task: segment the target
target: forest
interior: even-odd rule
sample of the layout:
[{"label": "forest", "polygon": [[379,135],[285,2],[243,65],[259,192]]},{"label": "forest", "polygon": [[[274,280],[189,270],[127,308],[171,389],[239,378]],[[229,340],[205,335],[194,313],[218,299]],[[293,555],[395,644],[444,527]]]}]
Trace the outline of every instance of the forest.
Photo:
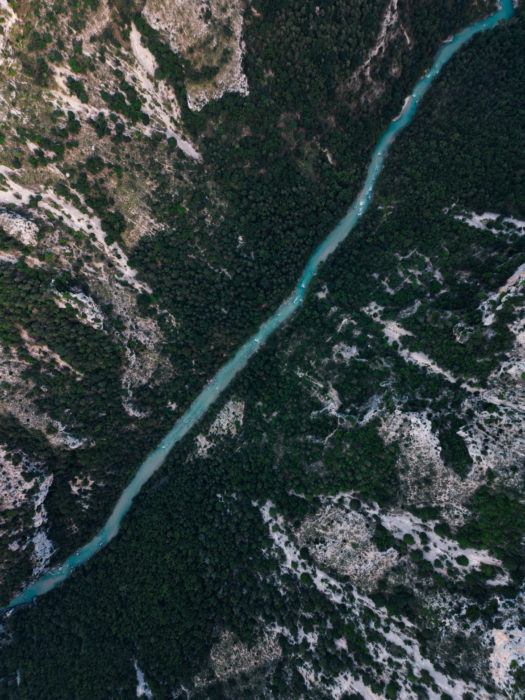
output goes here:
[{"label": "forest", "polygon": [[[503,625],[506,604],[514,605],[525,577],[523,463],[487,470],[483,481],[460,504],[466,514],[458,526],[449,504],[434,497],[431,471],[415,474],[402,460],[404,445],[381,427],[389,416],[424,416],[436,441],[447,477],[464,486],[479,466],[467,448],[465,429],[516,416],[488,398],[494,371],[513,351],[512,325],[523,307],[523,288],[500,298],[488,333],[479,304],[505,283],[523,260],[523,237],[505,227],[505,217],[525,218],[522,182],[524,145],[525,15],[520,10],[508,25],[476,38],[448,64],[411,125],[391,149],[369,213],[321,269],[300,312],[268,341],[222,397],[218,409],[234,399],[244,402],[244,419],[227,434],[214,433],[214,411],[177,445],[164,466],[140,493],[117,538],[58,588],[6,619],[0,674],[8,698],[133,697],[136,691],[135,663],[143,670],[154,697],[237,698],[252,697],[333,697],[330,680],[347,671],[381,697],[396,699],[406,687],[418,698],[451,697],[428,670],[405,665],[405,649],[389,640],[386,664],[376,651],[392,630],[404,630],[448,677],[477,682],[490,695],[496,692],[482,635]],[[196,189],[193,199],[167,203],[159,183],[157,205],[177,221],[175,228],[140,243],[132,257],[156,290],[154,300],[202,322],[185,331],[184,358],[200,355],[197,380],[214,366],[216,355],[205,357],[202,347],[217,343],[223,355],[279,300],[304,261],[304,255],[347,205],[386,112],[352,146],[344,107],[325,143],[342,160],[337,169],[305,172],[305,143],[333,109],[330,80],[311,93],[319,60],[311,46],[312,63],[299,73],[291,63],[274,85],[255,91],[240,111],[241,98],[231,96],[199,113],[197,129],[225,135],[205,145],[211,162],[222,163],[228,203],[222,227],[227,237],[242,235],[258,255],[238,259],[233,286],[197,275],[195,264],[174,241],[175,234],[194,244],[206,227],[203,190]],[[351,493],[348,509],[373,525],[373,547],[396,557],[394,566],[380,578],[365,605],[349,575],[319,568],[341,592],[341,601],[323,594],[314,580],[317,564],[312,547],[298,545],[301,527],[327,504],[342,508]],[[252,649],[267,629],[277,630],[279,656],[261,667],[222,679],[213,674],[209,657],[226,629]],[[303,11],[293,0],[277,11],[272,3],[259,3],[266,23],[283,28],[274,40],[292,40]],[[308,82],[285,98],[305,103],[300,122],[278,127],[270,116],[285,93],[285,76]],[[101,400],[111,400],[111,368],[118,351],[86,330],[86,340],[104,369]],[[251,84],[258,69],[282,58],[260,27],[246,38],[262,64],[248,67]],[[94,361],[74,354],[64,321],[63,353],[92,382],[101,375]],[[26,281],[28,301],[22,308],[47,304],[34,272],[19,268],[12,277]],[[501,215],[491,229],[476,229],[453,215],[494,210]],[[397,509],[417,523],[417,535],[399,535],[384,525]],[[299,553],[287,569],[284,552],[274,547],[281,530],[288,532]],[[462,549],[485,549],[498,563],[471,566]],[[429,556],[436,541],[459,546],[455,557]],[[515,667],[511,691],[518,698],[525,689],[523,668]],[[431,608],[436,598],[461,601],[452,611]],[[441,370],[432,372],[410,358],[428,355]],[[405,331],[389,343],[386,322],[400,324]],[[309,691],[299,668],[311,670],[319,683]],[[223,305],[229,310],[227,327],[212,322]],[[248,125],[251,133],[231,149],[231,139]],[[198,452],[199,434],[213,443],[208,453]],[[435,36],[435,24],[421,18],[422,30]],[[282,128],[288,128],[290,149],[282,152]],[[185,389],[191,396],[198,384],[184,376]],[[144,308],[154,315],[153,299],[143,299]],[[334,4],[333,25],[345,6]],[[455,633],[440,633],[452,618]],[[13,333],[7,318],[1,333]],[[294,19],[276,22],[279,12]],[[271,287],[254,281],[271,278]]]},{"label": "forest", "polygon": [[[78,231],[44,209],[41,194],[31,196],[26,206],[8,205],[8,211],[40,223],[36,248],[22,249],[20,264],[1,263],[5,306],[19,296],[5,320],[3,340],[28,362],[17,323],[37,342],[64,357],[74,372],[33,358],[25,377],[35,409],[50,416],[49,431],[58,423],[86,443],[79,449],[42,448],[42,438],[12,415],[1,416],[8,450],[33,442],[26,454],[47,460],[54,479],[46,501],[50,538],[55,544],[57,562],[89,538],[104,521],[117,496],[149,450],[183,412],[212,375],[289,293],[311,252],[344,213],[359,188],[371,150],[390,119],[400,110],[405,94],[432,59],[442,40],[480,14],[468,1],[399,6],[404,25],[412,40],[409,53],[402,35],[396,35],[371,77],[378,88],[371,99],[368,85],[349,85],[375,39],[387,2],[328,2],[318,14],[316,2],[257,3],[245,14],[243,67],[251,89],[248,96],[229,94],[194,113],[186,106],[185,83],[193,71],[140,16],[141,3],[110,2],[113,23],[84,41],[77,37],[87,31],[100,4],[94,0],[65,3],[56,0],[47,9],[37,2],[28,3],[28,19],[19,32],[14,54],[21,62],[20,84],[32,86],[23,101],[27,116],[22,125],[13,110],[3,134],[7,164],[31,183],[42,182],[68,205],[99,217],[106,246],[119,245],[150,290],[136,295],[137,315],[161,328],[158,368],[133,393],[135,417],[124,410],[123,367],[145,347],[125,334],[129,313],[123,313],[88,271],[101,262],[94,234]],[[144,96],[126,73],[126,57],[132,20],[157,62],[156,79],[170,83],[181,107],[181,123],[202,155],[202,162],[192,160],[148,118]],[[88,293],[107,317],[102,329],[89,329],[66,309],[56,308],[51,282],[61,294]],[[146,180],[149,188],[139,206],[154,220],[155,232],[130,245],[130,232],[138,211],[129,209],[129,201]],[[46,102],[56,71],[68,68],[64,83],[75,111]],[[95,482],[89,509],[71,492],[70,480],[77,476]],[[7,601],[21,575],[11,558],[2,593]],[[31,268],[37,258],[38,274]]]}]

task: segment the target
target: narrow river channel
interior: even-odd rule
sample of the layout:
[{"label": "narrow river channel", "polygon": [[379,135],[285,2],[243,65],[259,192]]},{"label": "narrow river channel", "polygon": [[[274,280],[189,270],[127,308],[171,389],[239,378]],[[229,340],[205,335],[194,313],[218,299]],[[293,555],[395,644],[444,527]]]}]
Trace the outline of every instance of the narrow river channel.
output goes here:
[{"label": "narrow river channel", "polygon": [[348,235],[366,211],[372,198],[375,184],[382,169],[388,150],[398,134],[411,122],[416,112],[418,104],[442,68],[459,49],[475,34],[494,28],[501,20],[510,18],[514,10],[512,0],[501,0],[500,9],[497,13],[475,23],[463,30],[442,46],[430,70],[418,81],[412,93],[406,100],[401,114],[392,122],[374,150],[368,169],[364,186],[346,215],[318,247],[310,258],[294,292],[242,347],[228,363],[222,367],[212,381],[205,387],[186,412],[143,463],[128,486],[124,489],[110,516],[101,531],[89,542],[60,565],[29,586],[9,603],[6,610],[28,602],[53,589],[67,578],[74,569],[88,560],[117,534],[122,520],[130,508],[134,498],[155,471],[161,467],[170,451],[203,416],[232,380],[270,335],[289,318],[303,302],[306,291],[320,264],[328,258]]}]

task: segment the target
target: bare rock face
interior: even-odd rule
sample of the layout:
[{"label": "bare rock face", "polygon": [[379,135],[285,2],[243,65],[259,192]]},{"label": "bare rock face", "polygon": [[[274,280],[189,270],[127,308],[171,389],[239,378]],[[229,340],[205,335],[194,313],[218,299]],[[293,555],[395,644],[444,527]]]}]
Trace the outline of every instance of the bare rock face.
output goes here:
[{"label": "bare rock face", "polygon": [[[6,560],[0,570],[0,582],[2,582],[12,566],[24,560],[28,560],[35,576],[39,574],[46,568],[54,548],[47,535],[47,515],[45,500],[53,480],[53,475],[46,476],[46,465],[30,459],[20,451],[14,453],[7,451],[4,445],[0,445],[0,548]],[[8,549],[10,554],[5,556]]]},{"label": "bare rock face", "polygon": [[275,635],[266,632],[254,647],[250,649],[244,644],[232,633],[228,631],[224,631],[219,641],[211,650],[210,659],[213,670],[216,676],[222,680],[241,673],[250,671],[259,666],[267,664],[281,657],[281,649]]},{"label": "bare rock face", "polygon": [[463,505],[479,486],[482,480],[483,472],[481,467],[476,465],[467,479],[462,479],[444,464],[441,454],[438,438],[433,432],[430,420],[423,413],[405,413],[397,410],[390,415],[386,416],[380,428],[383,439],[388,443],[397,440],[401,448],[398,464],[404,503],[415,505],[427,501],[438,504],[443,510],[443,514],[451,524],[461,524],[467,513]]},{"label": "bare rock face", "polygon": [[372,541],[374,526],[361,514],[342,506],[329,504],[324,506],[313,516],[306,518],[296,534],[301,547],[306,546],[317,565],[328,568],[348,577],[356,585],[366,591],[372,591],[385,573],[397,562],[398,554],[393,548],[381,553]]},{"label": "bare rock face", "polygon": [[16,239],[25,246],[36,245],[38,241],[38,226],[33,222],[19,215],[4,212],[0,214],[0,225],[8,235]]},{"label": "bare rock face", "polygon": [[191,68],[190,75],[186,84],[189,108],[200,111],[210,100],[221,98],[226,92],[236,92],[248,95],[248,82],[242,68],[243,50],[242,34],[243,24],[243,8],[240,0],[228,0],[224,2],[217,0],[147,0],[143,13],[145,20],[167,40],[172,50],[188,62]]}]

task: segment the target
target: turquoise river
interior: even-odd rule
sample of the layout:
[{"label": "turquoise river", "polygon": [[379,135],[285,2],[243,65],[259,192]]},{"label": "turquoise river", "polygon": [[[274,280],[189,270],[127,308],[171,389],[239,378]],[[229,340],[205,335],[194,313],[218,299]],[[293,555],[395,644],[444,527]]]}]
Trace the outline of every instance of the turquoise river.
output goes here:
[{"label": "turquoise river", "polygon": [[307,289],[322,262],[326,260],[349,234],[366,211],[372,198],[375,184],[382,169],[388,150],[398,134],[411,122],[416,112],[418,104],[442,68],[459,49],[475,34],[494,28],[501,20],[508,19],[513,13],[512,0],[501,0],[498,12],[469,26],[446,42],[439,51],[431,68],[417,83],[412,93],[406,100],[401,114],[392,122],[374,150],[368,169],[364,186],[346,215],[318,247],[310,258],[294,292],[241,348],[204,388],[186,412],[143,463],[128,486],[124,489],[105,525],[94,538],[61,564],[30,585],[10,602],[6,609],[30,602],[37,597],[53,589],[67,578],[73,570],[91,558],[118,533],[121,522],[130,508],[134,498],[149,479],[161,466],[174,445],[184,437],[203,416],[232,380],[270,335],[290,317],[302,303]]}]

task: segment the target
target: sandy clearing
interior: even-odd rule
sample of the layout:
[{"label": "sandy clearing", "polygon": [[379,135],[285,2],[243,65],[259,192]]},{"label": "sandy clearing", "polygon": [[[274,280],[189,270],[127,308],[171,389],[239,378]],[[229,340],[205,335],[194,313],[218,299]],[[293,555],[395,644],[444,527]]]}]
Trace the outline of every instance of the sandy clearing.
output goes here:
[{"label": "sandy clearing", "polygon": [[482,230],[486,230],[488,228],[487,224],[494,221],[499,218],[499,214],[491,212],[486,212],[482,214],[477,214],[473,212],[461,215],[453,215],[455,219],[467,224],[472,227]]},{"label": "sandy clearing", "polygon": [[511,275],[503,286],[498,289],[498,295],[505,293],[509,290],[509,288],[522,281],[525,277],[525,263],[521,264],[517,270]]},{"label": "sandy clearing", "polygon": [[216,444],[211,440],[211,436],[235,436],[242,425],[244,416],[244,409],[245,405],[244,401],[232,399],[222,407],[209,429],[207,436],[202,434],[198,434],[195,439],[197,456],[207,458],[209,452]]},{"label": "sandy clearing", "polygon": [[513,217],[506,217],[503,222],[510,224],[521,233],[525,233],[525,221],[520,220]]},{"label": "sandy clearing", "polygon": [[525,280],[525,263],[522,263],[516,270],[498,290],[490,294],[482,301],[478,307],[482,317],[482,322],[484,326],[491,326],[494,322],[496,317],[495,312],[501,309],[505,300],[503,296],[509,294],[513,295],[519,292]]},{"label": "sandy clearing", "polygon": [[[345,596],[343,588],[333,577],[318,569],[314,569],[305,563],[302,559],[296,546],[286,533],[286,524],[283,517],[279,514],[273,516],[270,511],[276,507],[271,501],[267,501],[263,506],[259,508],[264,522],[268,525],[270,538],[272,539],[274,548],[284,554],[284,560],[281,565],[298,578],[304,573],[309,574],[318,590],[336,605],[340,604]],[[297,566],[291,566],[295,562]]]},{"label": "sandy clearing", "polygon": [[83,477],[76,475],[73,480],[68,481],[71,491],[74,495],[78,496],[82,496],[84,492],[90,492],[95,481],[89,477]]},{"label": "sandy clearing", "polygon": [[[31,542],[34,546],[32,557],[34,566],[33,575],[37,576],[43,572],[54,549],[43,528],[47,520],[47,514],[44,504],[53,480],[53,475],[43,478],[41,470],[43,465],[24,456],[17,466],[8,458],[5,446],[0,446],[0,507],[2,511],[19,509],[26,503],[32,502],[33,515],[31,524],[22,532],[11,532],[9,536],[23,535],[24,545],[15,540],[8,547],[13,551],[26,548]],[[27,469],[34,475],[27,482],[23,474]],[[34,533],[30,539],[26,539],[30,532]]]},{"label": "sandy clearing", "polygon": [[[0,412],[13,415],[22,425],[40,432],[54,447],[66,447],[70,449],[74,449],[87,443],[87,439],[76,438],[66,431],[63,425],[58,421],[52,419],[47,413],[37,410],[30,396],[36,384],[21,375],[30,364],[20,360],[14,355],[10,354],[8,350],[0,349],[0,381],[4,386],[0,390]],[[49,425],[53,426],[57,432],[50,434],[46,431]],[[41,385],[45,385],[44,379]]]},{"label": "sandy clearing", "polygon": [[[345,672],[336,676],[330,686],[331,697],[338,700],[344,696],[352,693],[356,693],[365,700],[384,700],[384,696],[380,696],[374,693],[369,687],[365,685],[361,679],[357,679],[349,672]],[[311,685],[317,684],[312,673],[309,674],[304,667],[299,667],[299,671],[305,680]]]}]

